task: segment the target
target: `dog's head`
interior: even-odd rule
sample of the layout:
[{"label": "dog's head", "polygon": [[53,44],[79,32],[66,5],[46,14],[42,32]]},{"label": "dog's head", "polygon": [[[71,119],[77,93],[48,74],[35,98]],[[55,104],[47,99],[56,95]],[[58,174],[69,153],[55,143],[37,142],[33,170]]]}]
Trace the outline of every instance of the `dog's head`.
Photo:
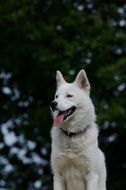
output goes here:
[{"label": "dog's head", "polygon": [[87,123],[88,125],[89,115],[92,117],[93,115],[93,118],[90,118],[90,120],[94,120],[94,108],[91,100],[89,96],[90,92],[90,85],[88,79],[84,70],[81,70],[78,74],[74,82],[72,83],[67,83],[64,79],[62,75],[58,70],[57,73],[56,77],[57,83],[57,89],[56,91],[54,100],[51,103],[51,108],[53,115],[54,122],[54,126],[61,127],[67,126],[69,123],[69,127],[73,122],[75,126],[76,125],[78,121],[80,122],[85,120]]}]

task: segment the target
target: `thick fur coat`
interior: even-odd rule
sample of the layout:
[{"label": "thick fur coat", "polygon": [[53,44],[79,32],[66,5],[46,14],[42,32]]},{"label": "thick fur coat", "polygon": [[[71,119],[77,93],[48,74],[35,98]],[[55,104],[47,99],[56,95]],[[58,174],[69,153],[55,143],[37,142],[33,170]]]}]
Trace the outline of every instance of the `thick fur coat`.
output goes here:
[{"label": "thick fur coat", "polygon": [[73,83],[67,83],[64,79],[62,75],[58,70],[57,75],[57,88],[54,101],[51,102],[51,106],[53,117],[53,126],[51,131],[52,143],[51,164],[54,177],[54,190],[106,190],[106,172],[104,156],[98,146],[98,131],[97,126],[95,121],[96,119],[94,107],[92,102],[90,98],[90,85],[84,70],[81,70]]}]

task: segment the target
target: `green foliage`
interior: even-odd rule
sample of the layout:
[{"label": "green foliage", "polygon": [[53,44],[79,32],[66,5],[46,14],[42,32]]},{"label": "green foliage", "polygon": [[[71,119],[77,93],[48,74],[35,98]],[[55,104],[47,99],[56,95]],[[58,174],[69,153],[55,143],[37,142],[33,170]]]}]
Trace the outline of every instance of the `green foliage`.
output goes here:
[{"label": "green foliage", "polygon": [[28,190],[51,189],[52,184],[50,167],[49,163],[50,151],[50,129],[52,121],[49,108],[49,104],[53,97],[55,89],[55,76],[56,70],[60,70],[68,81],[72,81],[80,69],[84,68],[87,72],[92,88],[91,95],[96,107],[97,119],[100,129],[100,136],[99,140],[101,148],[105,151],[108,173],[108,190],[121,190],[125,189],[126,157],[124,154],[126,134],[126,103],[125,99],[126,95],[126,52],[125,13],[126,11],[125,2],[121,1],[116,2],[112,1],[108,3],[105,1],[67,1],[49,0],[45,1],[25,0],[17,1],[13,0],[5,1],[2,0],[0,6],[1,19],[0,23],[0,111],[1,115],[0,120],[0,150],[1,154],[0,159],[0,188],[5,188],[9,190]]}]

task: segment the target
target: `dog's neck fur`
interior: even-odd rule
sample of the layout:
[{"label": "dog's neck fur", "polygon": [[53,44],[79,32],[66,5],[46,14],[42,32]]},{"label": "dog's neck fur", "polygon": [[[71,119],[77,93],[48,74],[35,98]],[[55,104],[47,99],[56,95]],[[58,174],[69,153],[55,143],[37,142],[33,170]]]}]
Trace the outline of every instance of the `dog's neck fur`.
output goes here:
[{"label": "dog's neck fur", "polygon": [[87,127],[82,130],[77,132],[73,132],[67,131],[62,128],[59,129],[67,136],[70,137],[74,137],[81,134],[86,132],[87,128],[89,128],[89,125],[87,125]]}]

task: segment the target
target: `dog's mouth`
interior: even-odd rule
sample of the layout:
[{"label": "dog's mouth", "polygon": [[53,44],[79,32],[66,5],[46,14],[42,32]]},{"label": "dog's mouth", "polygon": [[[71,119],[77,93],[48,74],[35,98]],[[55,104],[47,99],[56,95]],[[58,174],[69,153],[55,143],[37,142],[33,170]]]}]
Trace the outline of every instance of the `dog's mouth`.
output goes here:
[{"label": "dog's mouth", "polygon": [[76,108],[77,107],[73,106],[72,107],[64,111],[58,111],[60,110],[55,111],[56,113],[56,115],[54,117],[54,125],[58,127],[61,126],[62,123],[75,112]]}]

